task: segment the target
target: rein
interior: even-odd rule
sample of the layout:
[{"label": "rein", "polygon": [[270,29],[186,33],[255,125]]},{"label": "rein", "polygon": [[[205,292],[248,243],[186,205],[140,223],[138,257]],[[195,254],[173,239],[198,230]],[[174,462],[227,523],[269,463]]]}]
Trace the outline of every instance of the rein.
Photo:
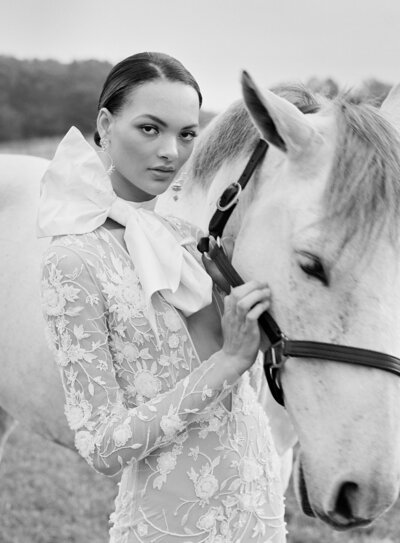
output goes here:
[{"label": "rein", "polygon": [[[288,339],[270,313],[266,311],[259,317],[259,323],[272,345],[264,354],[264,370],[269,387],[274,398],[280,405],[284,406],[284,396],[280,380],[280,372],[288,358],[311,358],[363,366],[383,370],[400,376],[400,359],[382,352],[328,343],[310,341],[292,340]],[[227,187],[217,202],[217,209],[210,220],[208,236],[201,238],[197,246],[199,251],[207,258],[213,261],[224,278],[226,283],[225,287],[220,285],[229,295],[230,288],[242,285],[244,281],[232,265],[221,244],[223,231],[229,219],[239,200],[240,193],[244,189],[251,178],[255,169],[265,156],[269,146],[266,141],[260,139],[238,181],[233,183]]]}]

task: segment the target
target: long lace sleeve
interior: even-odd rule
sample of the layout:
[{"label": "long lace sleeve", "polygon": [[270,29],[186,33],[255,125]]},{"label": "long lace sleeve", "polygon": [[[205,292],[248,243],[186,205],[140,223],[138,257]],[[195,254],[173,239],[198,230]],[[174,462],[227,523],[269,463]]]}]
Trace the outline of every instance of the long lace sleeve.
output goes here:
[{"label": "long lace sleeve", "polygon": [[[228,364],[224,356],[219,352],[195,368],[171,386],[158,391],[160,380],[155,380],[157,363],[167,365],[165,354],[145,366],[145,359],[150,357],[146,348],[141,351],[142,359],[123,373],[115,370],[120,362],[113,351],[112,331],[110,327],[110,313],[122,311],[121,307],[111,306],[106,302],[104,285],[99,284],[99,272],[89,258],[82,259],[80,253],[71,247],[53,245],[47,252],[43,263],[42,286],[43,311],[54,356],[60,369],[66,399],[65,412],[70,427],[75,433],[75,443],[79,453],[98,471],[110,476],[118,473],[127,463],[143,459],[157,448],[167,445],[197,417],[205,413],[222,394],[238,380],[239,376]],[[142,371],[142,402],[127,403],[126,395],[132,387],[141,385],[133,372],[132,367]],[[135,312],[135,307],[130,307],[131,314],[120,314],[118,337],[126,337],[129,320]],[[123,348],[133,350],[138,348],[127,337]],[[110,282],[118,283],[119,277],[111,275]],[[131,330],[135,338],[140,336],[138,330]],[[169,340],[172,347],[175,340],[176,332]],[[171,327],[178,327],[173,321]],[[125,285],[128,290],[133,285]]]}]

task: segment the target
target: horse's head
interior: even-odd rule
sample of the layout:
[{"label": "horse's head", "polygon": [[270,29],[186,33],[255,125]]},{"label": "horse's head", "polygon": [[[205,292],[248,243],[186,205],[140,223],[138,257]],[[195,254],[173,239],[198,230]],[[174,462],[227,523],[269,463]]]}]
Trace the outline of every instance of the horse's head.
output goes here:
[{"label": "horse's head", "polygon": [[[400,116],[400,101],[394,91],[380,111],[365,105],[356,105],[345,97],[319,104],[306,93],[297,92],[294,101],[307,115],[284,98],[271,92],[261,93],[246,74],[243,81],[244,101],[255,126],[270,145],[267,155],[229,225],[230,233],[236,238],[233,263],[243,277],[269,281],[273,295],[273,314],[283,331],[292,339],[319,341],[369,349],[400,357],[400,253],[399,249],[400,191],[400,139],[394,123]],[[296,487],[304,511],[316,515],[337,528],[346,528],[370,522],[392,505],[398,496],[400,480],[400,378],[381,370],[311,359],[294,359],[287,360],[281,375],[286,407],[298,434],[301,448],[297,469]],[[208,191],[212,202],[225,184],[236,180],[244,162],[259,136],[245,119],[244,109],[237,104],[213,123],[194,156],[191,170],[207,183],[207,176],[217,173]]]},{"label": "horse's head", "polygon": [[[269,280],[273,289],[275,317],[290,338],[329,342],[381,351],[400,356],[400,277],[399,268],[400,144],[398,134],[388,120],[392,108],[394,120],[400,104],[393,96],[384,107],[385,116],[366,106],[352,104],[344,98],[321,106],[320,111],[307,116],[285,100],[271,93],[261,94],[250,79],[244,76],[243,88],[246,105],[254,122],[272,149],[259,176],[257,193],[237,235],[234,262],[244,276]],[[303,507],[339,528],[369,522],[391,505],[398,495],[400,470],[400,379],[383,371],[316,360],[290,359],[282,372],[282,383],[287,408],[299,436],[301,451],[297,468],[297,488]]]}]

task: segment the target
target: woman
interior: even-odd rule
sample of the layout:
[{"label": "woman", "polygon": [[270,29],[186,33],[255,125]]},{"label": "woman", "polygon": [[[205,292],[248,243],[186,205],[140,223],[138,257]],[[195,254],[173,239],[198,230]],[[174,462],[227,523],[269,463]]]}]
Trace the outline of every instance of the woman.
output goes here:
[{"label": "woman", "polygon": [[153,213],[156,197],[165,191],[190,155],[197,132],[202,97],[196,81],[177,60],[159,53],[143,53],[127,58],[113,68],[106,81],[100,98],[95,142],[102,147],[99,157],[75,128],[64,139],[44,177],[39,215],[39,235],[55,236],[45,256],[43,268],[43,305],[50,341],[60,368],[66,397],[65,412],[80,453],[98,472],[111,476],[122,473],[110,534],[112,543],[266,541],[281,542],[285,540],[279,468],[266,417],[249,382],[248,371],[255,361],[260,341],[257,319],[269,306],[269,287],[252,281],[236,289],[221,303],[196,256],[195,228],[174,219],[167,220]]}]

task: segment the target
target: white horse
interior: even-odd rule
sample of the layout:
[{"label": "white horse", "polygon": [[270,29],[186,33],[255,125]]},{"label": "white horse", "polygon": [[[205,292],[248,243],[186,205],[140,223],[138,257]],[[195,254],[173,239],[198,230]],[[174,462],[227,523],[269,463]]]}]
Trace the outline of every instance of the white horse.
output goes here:
[{"label": "white horse", "polygon": [[[337,343],[376,350],[400,356],[400,293],[399,254],[400,152],[399,139],[400,97],[393,91],[380,110],[352,104],[345,99],[319,104],[313,97],[302,91],[287,92],[287,97],[309,115],[301,112],[288,100],[269,92],[262,95],[248,78],[244,82],[244,99],[252,121],[241,104],[234,105],[210,124],[202,136],[188,167],[187,180],[177,202],[168,194],[160,204],[160,211],[175,214],[205,227],[213,211],[217,197],[225,186],[237,179],[260,135],[271,144],[265,159],[245,192],[225,232],[236,240],[232,261],[244,279],[269,280],[273,294],[273,315],[290,338]],[[287,410],[299,437],[301,449],[297,470],[296,488],[304,511],[342,529],[372,522],[395,502],[400,486],[400,378],[384,371],[311,359],[289,359],[281,375]],[[63,417],[63,396],[58,374],[45,343],[39,296],[39,263],[45,242],[35,240],[35,221],[39,181],[47,162],[31,158],[1,157],[0,182],[1,315],[2,379],[0,383],[0,406],[48,439],[70,446],[73,440]]]}]

